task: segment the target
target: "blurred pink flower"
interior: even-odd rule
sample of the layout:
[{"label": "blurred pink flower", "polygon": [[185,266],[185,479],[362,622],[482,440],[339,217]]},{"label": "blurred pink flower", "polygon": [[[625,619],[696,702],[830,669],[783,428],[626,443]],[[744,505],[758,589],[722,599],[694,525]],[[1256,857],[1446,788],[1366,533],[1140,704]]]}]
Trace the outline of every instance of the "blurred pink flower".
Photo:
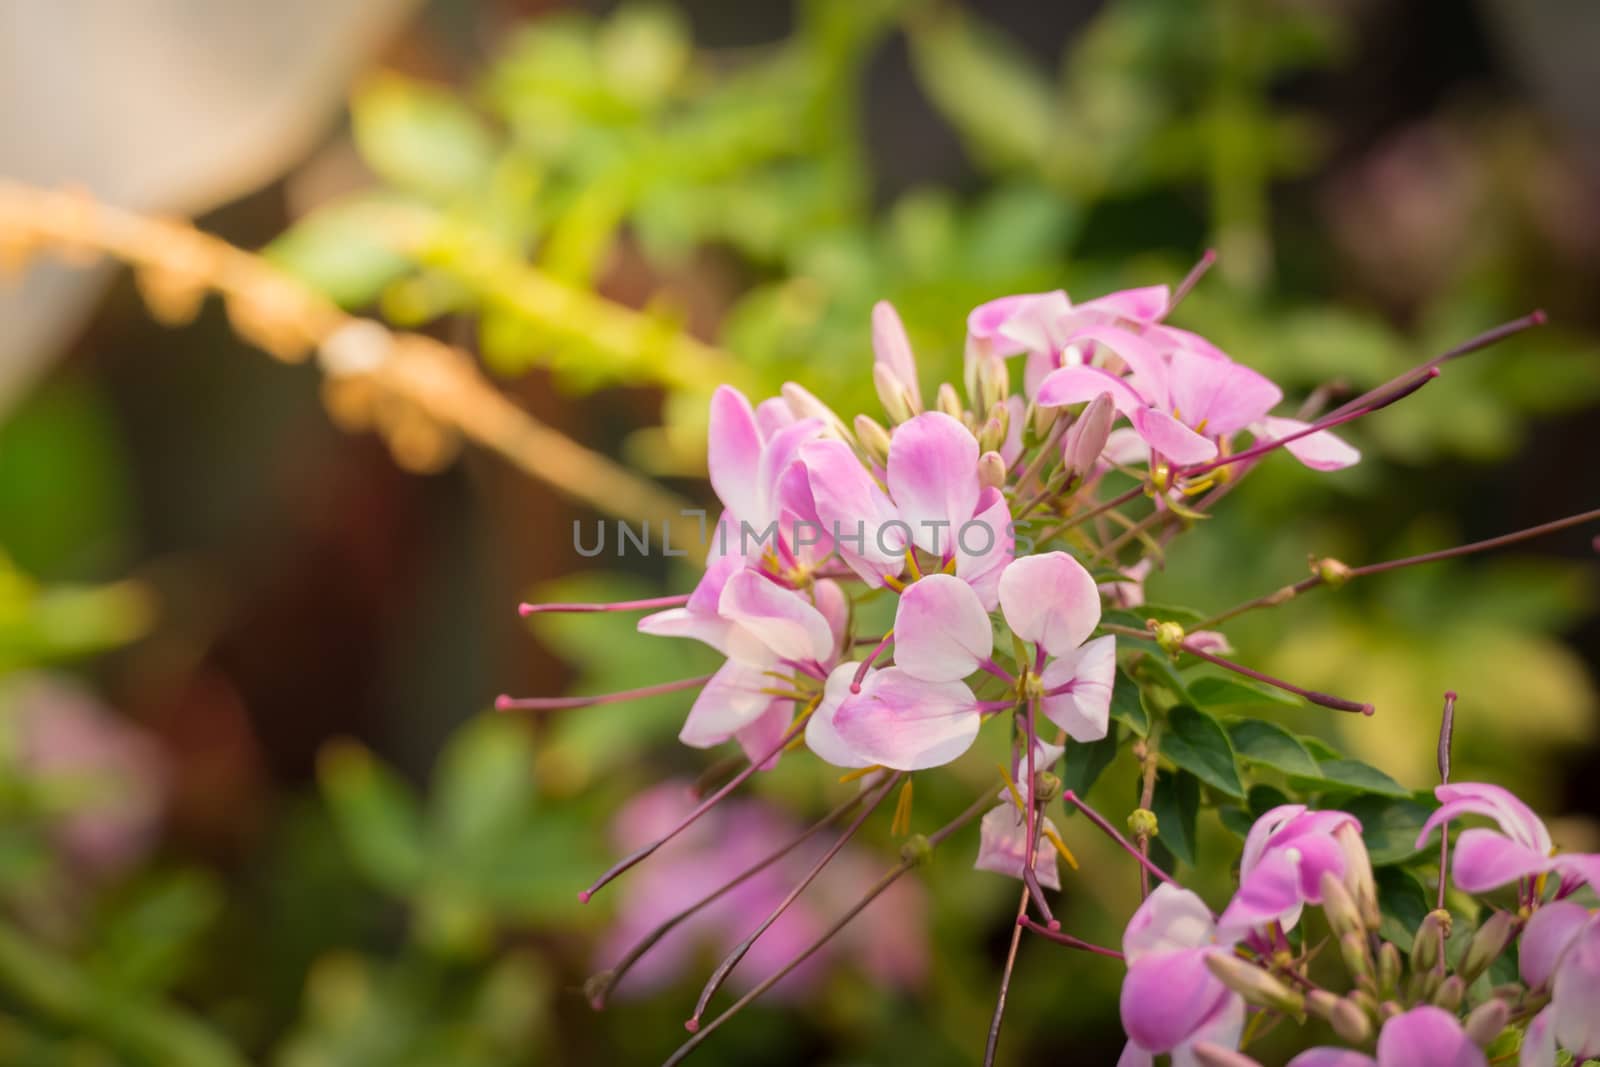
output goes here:
[{"label": "blurred pink flower", "polygon": [[158,832],[168,790],[169,768],[165,756],[149,734],[117,716],[82,685],[58,675],[36,674],[10,678],[0,705],[10,705],[9,727],[15,731],[20,773],[40,783],[60,787],[73,798],[53,820],[53,834],[66,860],[81,872],[103,877],[128,868],[152,847]]},{"label": "blurred pink flower", "polygon": [[1226,941],[1237,941],[1261,927],[1281,924],[1285,930],[1294,928],[1305,904],[1318,904],[1322,902],[1321,881],[1325,871],[1344,881],[1348,875],[1360,876],[1369,868],[1358,819],[1344,812],[1308,810],[1304,805],[1292,804],[1274,808],[1258,818],[1246,837],[1240,867],[1240,886],[1218,923],[1219,936]]},{"label": "blurred pink flower", "polygon": [[1486,1067],[1487,1061],[1484,1053],[1464,1031],[1456,1016],[1438,1007],[1424,1005],[1395,1016],[1386,1022],[1378,1037],[1376,1058],[1350,1049],[1323,1047],[1307,1050],[1290,1061],[1288,1067]]},{"label": "blurred pink flower", "polygon": [[[728,883],[802,831],[785,813],[756,800],[727,800],[663,846],[623,891],[617,920],[600,947],[598,964],[608,966],[656,926]],[[823,833],[727,892],[672,930],[635,964],[619,987],[624,995],[640,995],[667,986],[692,969],[704,948],[721,955],[736,946],[787,894],[830,844]],[[773,988],[779,996],[800,997],[812,990],[829,967],[851,961],[878,982],[907,988],[921,983],[927,968],[924,895],[918,883],[902,878],[860,917]],[[800,953],[883,873],[864,850],[847,847],[825,868],[814,884],[757,940],[730,982],[747,990]],[[616,817],[612,831],[618,850],[629,851],[659,838],[693,809],[698,800],[685,782],[659,784],[633,798]]]},{"label": "blurred pink flower", "polygon": [[1209,909],[1195,893],[1164,883],[1156,887],[1130,920],[1122,942],[1128,970],[1120,996],[1121,1019],[1129,1039],[1116,1067],[1151,1067],[1155,1055],[1171,1052],[1174,1064],[1193,1064],[1192,1045],[1204,1042],[1228,1048],[1237,1047],[1245,1016],[1244,1001],[1217,978],[1205,962],[1208,954],[1218,949],[1217,927]]}]

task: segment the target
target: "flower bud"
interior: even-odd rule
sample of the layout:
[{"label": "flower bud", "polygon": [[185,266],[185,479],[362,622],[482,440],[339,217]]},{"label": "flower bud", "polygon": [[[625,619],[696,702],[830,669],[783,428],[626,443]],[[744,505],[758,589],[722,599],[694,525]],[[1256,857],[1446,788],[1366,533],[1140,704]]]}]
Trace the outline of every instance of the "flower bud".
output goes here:
[{"label": "flower bud", "polygon": [[937,392],[937,406],[939,410],[958,420],[962,419],[965,412],[959,396],[954,386],[947,382],[941,384]]},{"label": "flower bud", "polygon": [[1137,808],[1127,817],[1127,827],[1130,833],[1136,837],[1152,838],[1158,836],[1159,832],[1158,818],[1153,811],[1143,808]]},{"label": "flower bud", "polygon": [[881,464],[886,464],[890,445],[890,434],[883,426],[865,414],[858,414],[854,421],[855,434],[862,447],[872,459]]},{"label": "flower bud", "polygon": [[799,384],[791,381],[783,384],[780,390],[781,395],[790,411],[796,419],[817,418],[824,422],[832,433],[840,437],[846,437],[846,427],[842,419],[827,405],[808,390]]},{"label": "flower bud", "polygon": [[1048,771],[1040,771],[1035,774],[1034,782],[1033,799],[1036,804],[1046,804],[1055,799],[1061,793],[1062,781],[1058,776]]},{"label": "flower bud", "polygon": [[1002,419],[990,416],[979,429],[977,433],[980,449],[986,452],[992,452],[996,450],[1004,443],[1006,436],[1006,425]]},{"label": "flower bud", "polygon": [[1376,930],[1382,922],[1370,858],[1359,825],[1352,822],[1343,824],[1335,830],[1334,837],[1340,846],[1345,862],[1344,886],[1357,907],[1361,919],[1367,930]]},{"label": "flower bud", "polygon": [[901,846],[899,851],[902,861],[917,865],[925,863],[932,853],[934,847],[925,834],[915,834],[908,838]]},{"label": "flower bud", "polygon": [[1313,560],[1312,573],[1330,588],[1339,588],[1348,582],[1353,576],[1350,567],[1339,560],[1330,557]]},{"label": "flower bud", "polygon": [[1511,1014],[1510,1006],[1502,999],[1491,999],[1481,1004],[1469,1014],[1463,1024],[1463,1028],[1469,1039],[1481,1047],[1487,1047],[1497,1038],[1507,1025]]},{"label": "flower bud", "polygon": [[1318,989],[1307,995],[1307,1007],[1310,1012],[1325,1020],[1342,1039],[1353,1044],[1363,1044],[1371,1035],[1371,1021],[1366,1011],[1352,999],[1341,997],[1329,991]]},{"label": "flower bud", "polygon": [[1104,451],[1116,413],[1109,393],[1101,393],[1086,406],[1064,435],[1062,448],[1063,464],[1075,477],[1083,478],[1091,471]]},{"label": "flower bud", "polygon": [[1366,930],[1360,913],[1345,884],[1332,870],[1322,872],[1320,883],[1323,910],[1334,933],[1342,937],[1347,934],[1363,935]]},{"label": "flower bud", "polygon": [[987,410],[997,403],[1003,405],[1010,393],[1009,372],[1005,359],[990,354],[978,356],[974,373],[974,380],[969,386],[969,396],[973,397],[979,410]]},{"label": "flower bud", "polygon": [[1304,1006],[1304,996],[1292,990],[1265,970],[1230,953],[1218,951],[1206,954],[1207,966],[1220,981],[1250,1004],[1261,1007],[1271,1008],[1291,1014],[1299,1014]]},{"label": "flower bud", "polygon": [[1451,974],[1443,979],[1432,998],[1434,1004],[1454,1014],[1459,1008],[1465,995],[1465,984],[1459,975]]},{"label": "flower bud", "polygon": [[1377,980],[1381,995],[1392,996],[1397,990],[1402,968],[1402,963],[1398,948],[1392,942],[1384,941],[1380,946],[1377,958]]},{"label": "flower bud", "polygon": [[1474,981],[1488,968],[1507,946],[1513,936],[1516,920],[1510,912],[1498,911],[1480,926],[1464,950],[1458,964],[1457,971],[1468,985]]},{"label": "flower bud", "polygon": [[1349,974],[1356,979],[1372,977],[1374,967],[1368,943],[1364,934],[1352,931],[1339,936],[1338,940],[1341,957]]},{"label": "flower bud", "polygon": [[1043,441],[1061,416],[1061,409],[1056,407],[1041,407],[1030,401],[1025,410],[1024,415],[1025,421],[1033,426],[1036,438]]},{"label": "flower bud", "polygon": [[877,393],[891,424],[898,424],[909,420],[913,414],[911,401],[904,385],[891,369],[884,363],[876,363],[873,368],[873,378]]},{"label": "flower bud", "polygon": [[1411,952],[1411,964],[1414,971],[1429,970],[1437,966],[1441,958],[1444,944],[1450,932],[1451,918],[1447,911],[1437,909],[1430,912],[1419,925]]},{"label": "flower bud", "polygon": [[1241,1052],[1208,1042],[1198,1042],[1191,1049],[1194,1061],[1202,1067],[1262,1067],[1258,1061]]},{"label": "flower bud", "polygon": [[1186,638],[1185,631],[1180,624],[1170,621],[1162,621],[1157,624],[1154,629],[1155,640],[1159,646],[1171,656],[1176,657],[1179,653]]},{"label": "flower bud", "polygon": [[1007,475],[1006,467],[1003,459],[997,451],[987,451],[980,457],[978,467],[978,474],[980,485],[989,488],[1001,488],[1005,483]]}]

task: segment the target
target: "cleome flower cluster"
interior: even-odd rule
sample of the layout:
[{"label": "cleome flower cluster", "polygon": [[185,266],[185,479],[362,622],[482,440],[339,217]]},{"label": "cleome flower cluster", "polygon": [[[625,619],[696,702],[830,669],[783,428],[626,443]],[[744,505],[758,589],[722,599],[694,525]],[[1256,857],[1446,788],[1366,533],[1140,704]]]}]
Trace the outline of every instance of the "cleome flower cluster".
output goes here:
[{"label": "cleome flower cluster", "polygon": [[[969,314],[962,390],[948,383],[926,393],[902,321],[887,303],[873,311],[874,380],[886,417],[843,419],[798,383],[756,404],[728,386],[711,397],[707,463],[721,507],[701,579],[690,594],[622,604],[524,604],[523,612],[649,610],[637,627],[647,636],[701,641],[726,658],[714,675],[601,698],[499,698],[501,709],[552,710],[663,692],[695,690],[679,738],[697,749],[737,744],[743,769],[688,799],[580,896],[583,900],[696,825],[755,774],[808,753],[859,790],[813,827],[695,871],[614,944],[615,962],[588,985],[595,1006],[675,928],[703,926],[709,908],[737,924],[730,900],[755,901],[702,993],[676,1063],[754,998],[784,981],[933,850],[978,820],[974,866],[1021,881],[1017,931],[1126,964],[1121,1013],[1128,1040],[1120,1067],[1171,1062],[1234,1067],[1255,1062],[1239,1051],[1269,1019],[1320,1017],[1351,1047],[1304,1052],[1295,1067],[1482,1065],[1490,1042],[1525,1030],[1523,1065],[1554,1063],[1557,1047],[1579,1057],[1600,1054],[1600,1033],[1582,1005],[1600,1003],[1600,922],[1573,897],[1599,874],[1600,857],[1559,855],[1533,813],[1495,786],[1443,784],[1424,838],[1469,815],[1496,821],[1461,832],[1452,870],[1461,895],[1516,890],[1515,908],[1492,911],[1453,970],[1444,959],[1449,927],[1442,846],[1438,901],[1403,954],[1387,933],[1360,821],[1353,814],[1286,803],[1257,816],[1244,838],[1238,890],[1219,915],[1153,858],[1152,784],[1163,754],[1142,729],[1134,748],[1145,771],[1143,797],[1124,834],[1061,780],[1067,748],[1118,741],[1113,704],[1140,668],[1196,664],[1328,709],[1372,715],[1372,705],[1306,689],[1234,661],[1220,625],[1237,615],[1368,574],[1507,543],[1596,518],[1592,512],[1482,544],[1361,567],[1316,559],[1309,577],[1204,620],[1142,613],[1144,580],[1172,542],[1278,450],[1319,472],[1343,468],[1361,457],[1332,430],[1419,391],[1450,361],[1543,320],[1538,314],[1483,335],[1329,411],[1280,412],[1282,390],[1201,337],[1164,321],[1209,263],[1209,256],[1181,286],[1134,289],[1075,304],[1062,292],[1002,297]],[[1060,860],[1075,863],[1050,810],[1054,804],[1111,837],[1140,869],[1145,898],[1129,920],[1120,952],[1063,933],[1045,893],[1061,886]],[[830,919],[779,922],[891,795],[901,861]],[[912,835],[912,777],[963,758],[986,729],[1006,733],[1012,754],[999,779],[956,819],[933,831]],[[1314,979],[1305,911],[1319,908],[1348,978],[1340,991]],[[746,957],[771,971],[721,1014],[704,1019],[712,997]],[[1521,938],[1521,983],[1488,991],[1479,980],[1507,946]],[[1009,960],[987,1045],[993,1058],[1011,965]],[[888,598],[893,609],[869,632],[866,606]],[[829,848],[817,838],[840,825]]]}]

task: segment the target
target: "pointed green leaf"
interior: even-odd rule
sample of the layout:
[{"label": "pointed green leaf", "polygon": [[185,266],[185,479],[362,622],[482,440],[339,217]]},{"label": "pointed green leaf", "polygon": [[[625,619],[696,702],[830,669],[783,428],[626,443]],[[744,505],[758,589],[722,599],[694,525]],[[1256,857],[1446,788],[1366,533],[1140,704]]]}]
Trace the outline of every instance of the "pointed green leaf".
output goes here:
[{"label": "pointed green leaf", "polygon": [[1238,755],[1241,759],[1290,774],[1310,778],[1320,777],[1321,773],[1316,760],[1301,742],[1285,729],[1270,722],[1253,719],[1239,719],[1228,724],[1228,734]]},{"label": "pointed green leaf", "polygon": [[1376,795],[1397,798],[1408,798],[1411,792],[1383,772],[1361,761],[1352,759],[1322,759],[1317,760],[1319,777],[1293,776],[1290,784],[1307,792],[1335,792]]},{"label": "pointed green leaf", "polygon": [[1112,718],[1123,723],[1140,736],[1148,736],[1149,717],[1143,703],[1139,686],[1125,671],[1118,669],[1113,685],[1110,712]]},{"label": "pointed green leaf", "polygon": [[400,894],[408,893],[419,883],[424,867],[423,835],[417,800],[409,786],[362,747],[350,742],[334,742],[323,748],[318,761],[318,776],[322,792],[336,827],[360,870],[383,889]]},{"label": "pointed green leaf", "polygon": [[1188,684],[1189,691],[1196,704],[1203,707],[1279,705],[1286,706],[1299,706],[1304,703],[1299,698],[1281,689],[1232,676],[1205,674],[1196,676],[1191,674]]},{"label": "pointed green leaf", "polygon": [[1078,796],[1086,796],[1089,790],[1104,770],[1114,759],[1117,753],[1117,732],[1113,728],[1104,739],[1086,743],[1068,742],[1064,757],[1062,777],[1063,788],[1073,790]]},{"label": "pointed green leaf", "polygon": [[1234,751],[1226,733],[1218,722],[1209,715],[1189,706],[1181,705],[1168,712],[1168,730],[1161,738],[1160,753],[1181,768],[1189,771],[1205,783],[1232,796],[1243,798],[1245,791],[1237,770]]},{"label": "pointed green leaf", "polygon": [[1199,779],[1184,770],[1172,774],[1163,773],[1158,776],[1152,798],[1152,810],[1157,817],[1158,829],[1157,837],[1177,859],[1194,867],[1198,857],[1196,827],[1197,815],[1200,805]]}]

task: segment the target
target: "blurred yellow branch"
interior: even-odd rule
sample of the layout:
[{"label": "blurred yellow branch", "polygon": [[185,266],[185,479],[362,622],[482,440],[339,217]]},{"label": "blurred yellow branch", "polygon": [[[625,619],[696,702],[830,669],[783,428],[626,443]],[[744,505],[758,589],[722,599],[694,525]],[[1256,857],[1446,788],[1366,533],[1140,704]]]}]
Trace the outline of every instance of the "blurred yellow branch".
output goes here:
[{"label": "blurred yellow branch", "polygon": [[[662,522],[677,518],[688,504],[676,495],[543,424],[513,404],[484,378],[468,354],[425,335],[392,331],[378,322],[348,315],[331,302],[257,256],[178,221],[150,218],[93,201],[86,194],[0,182],[0,272],[23,267],[34,253],[50,249],[69,262],[85,264],[104,254],[129,264],[152,314],[168,325],[192,319],[208,291],[220,293],[235,331],[281,361],[299,361],[315,350],[326,377],[324,397],[332,417],[349,430],[373,428],[384,436],[399,463],[413,470],[435,469],[451,460],[459,437],[500,453],[526,473],[574,499],[615,517]],[[531,302],[547,301],[540,316],[595,312],[582,301],[607,305],[600,319],[623,323],[610,343],[641,343],[655,327],[645,316],[622,308],[638,322],[618,317],[618,307],[529,273],[520,283]],[[676,343],[690,353],[698,343],[682,337]],[[710,359],[695,357],[694,367],[710,366]]]}]

